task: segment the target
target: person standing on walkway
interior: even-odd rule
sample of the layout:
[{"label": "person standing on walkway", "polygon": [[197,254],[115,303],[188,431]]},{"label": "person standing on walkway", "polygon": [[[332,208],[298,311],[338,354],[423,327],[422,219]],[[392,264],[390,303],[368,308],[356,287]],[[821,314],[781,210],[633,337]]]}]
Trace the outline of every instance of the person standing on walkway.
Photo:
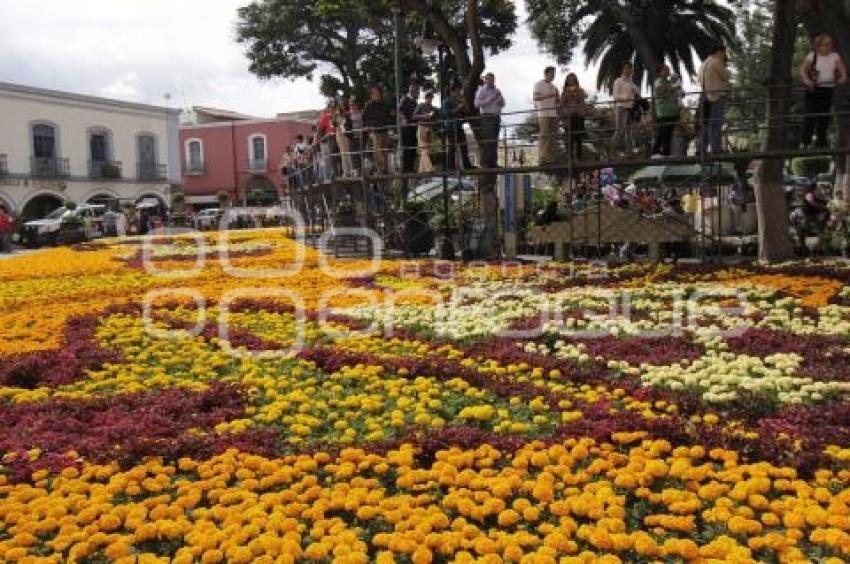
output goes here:
[{"label": "person standing on walkway", "polygon": [[827,147],[827,137],[834,90],[837,85],[845,84],[849,75],[841,55],[834,51],[834,41],[832,37],[826,34],[822,34],[814,39],[814,50],[805,57],[800,68],[800,76],[807,89],[805,100],[805,110],[806,114],[802,136],[802,144],[805,149],[810,146],[815,132],[817,139],[814,146],[820,148]]},{"label": "person standing on walkway", "polygon": [[433,164],[430,156],[431,146],[433,142],[433,134],[437,109],[433,106],[434,93],[430,91],[425,93],[424,102],[420,103],[414,111],[413,118],[417,125],[417,137],[419,156],[419,162],[418,173],[428,173],[434,170]]},{"label": "person standing on walkway", "polygon": [[582,144],[585,131],[585,116],[587,108],[587,94],[580,86],[576,73],[569,73],[565,80],[560,100],[560,112],[566,131],[566,143],[569,154],[578,160],[582,160]]},{"label": "person standing on walkway", "polygon": [[555,137],[557,126],[558,112],[557,108],[559,99],[558,91],[553,82],[555,78],[555,67],[549,66],[544,69],[544,78],[534,85],[533,98],[538,117],[539,133],[539,165],[553,164],[555,160]]},{"label": "person standing on walkway", "polygon": [[621,76],[614,81],[613,88],[613,95],[615,103],[615,132],[612,140],[615,148],[631,155],[633,148],[633,143],[631,127],[631,117],[636,101],[640,96],[639,90],[633,81],[633,64],[628,62],[623,65]]},{"label": "person standing on walkway", "polygon": [[349,141],[349,132],[351,127],[348,104],[344,99],[337,102],[335,113],[333,117],[333,124],[338,148],[340,153],[343,178],[349,178],[353,176],[353,163],[351,149]]},{"label": "person standing on walkway", "polygon": [[656,80],[654,84],[654,114],[656,125],[656,137],[652,152],[656,155],[670,156],[672,149],[672,139],[674,131],[679,121],[680,109],[681,91],[672,84],[671,77],[671,71],[669,65],[663,64],[658,67]]},{"label": "person standing on walkway", "polygon": [[378,175],[386,175],[388,171],[389,153],[389,138],[388,131],[395,123],[391,112],[384,100],[383,91],[380,86],[372,86],[370,90],[370,97],[363,110],[363,127],[370,132],[370,137],[373,145],[375,169]]},{"label": "person standing on walkway", "polygon": [[365,144],[365,140],[363,130],[362,105],[355,96],[350,96],[348,103],[348,113],[350,125],[349,132],[349,142],[353,158],[352,160],[354,175],[358,176],[362,168],[362,151]]},{"label": "person standing on walkway", "polygon": [[116,229],[117,216],[110,203],[101,218],[103,230],[103,235],[106,237],[113,237],[117,236],[117,227]]},{"label": "person standing on walkway", "polygon": [[495,169],[498,165],[498,143],[501,125],[501,113],[505,105],[505,100],[499,88],[495,86],[495,73],[489,72],[484,77],[484,84],[478,88],[474,102],[480,113],[482,135],[481,152],[481,167]]},{"label": "person standing on walkway", "polygon": [[[462,84],[457,80],[450,85],[449,94],[442,103],[440,113],[444,133],[447,137],[448,165],[449,169],[470,169],[475,168],[471,162],[465,130],[463,126],[464,102]],[[460,167],[458,167],[458,152],[460,152]]]},{"label": "person standing on walkway", "polygon": [[407,174],[415,172],[416,166],[417,142],[417,130],[414,118],[414,113],[418,103],[420,92],[419,85],[412,81],[407,92],[398,103],[397,109],[400,114],[402,127],[401,134],[401,142],[402,172]]},{"label": "person standing on walkway", "polygon": [[727,48],[722,44],[717,44],[712,50],[710,55],[704,62],[699,72],[699,80],[703,90],[703,103],[706,107],[700,117],[704,120],[702,142],[704,150],[716,154],[722,152],[723,148],[722,132],[728,100],[731,90],[730,83],[732,75],[728,67]]}]

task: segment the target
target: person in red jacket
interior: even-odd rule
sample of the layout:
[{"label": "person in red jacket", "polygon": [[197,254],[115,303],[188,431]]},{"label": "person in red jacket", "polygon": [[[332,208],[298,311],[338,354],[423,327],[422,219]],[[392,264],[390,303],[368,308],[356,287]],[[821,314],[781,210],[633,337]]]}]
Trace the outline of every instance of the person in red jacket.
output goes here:
[{"label": "person in red jacket", "polygon": [[14,229],[14,220],[11,215],[10,216],[4,206],[0,206],[0,252],[7,253],[11,252],[11,240]]}]

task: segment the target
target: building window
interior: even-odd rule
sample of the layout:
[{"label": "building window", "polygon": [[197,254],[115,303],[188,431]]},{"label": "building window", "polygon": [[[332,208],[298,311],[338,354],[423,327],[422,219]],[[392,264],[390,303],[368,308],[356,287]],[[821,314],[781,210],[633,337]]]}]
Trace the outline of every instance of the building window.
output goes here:
[{"label": "building window", "polygon": [[108,160],[108,142],[106,134],[98,132],[99,133],[92,133],[89,140],[90,146],[91,160],[101,162]]},{"label": "building window", "polygon": [[137,136],[137,151],[138,155],[137,174],[139,180],[149,181],[161,179],[165,177],[164,165],[158,165],[157,146],[157,139],[153,134],[147,133],[142,133]]},{"label": "building window", "polygon": [[138,137],[138,156],[140,164],[157,164],[156,143],[156,138],[150,134],[140,134]]},{"label": "building window", "polygon": [[266,145],[266,137],[261,134],[255,134],[249,138],[250,160],[249,166],[250,170],[265,170],[267,162]]},{"label": "building window", "polygon": [[252,157],[258,161],[265,160],[265,138],[257,136],[252,139]]},{"label": "building window", "polygon": [[39,123],[32,126],[33,152],[33,156],[37,158],[50,159],[55,158],[57,153],[56,148],[56,128],[51,125]]},{"label": "building window", "polygon": [[186,142],[186,158],[187,168],[189,172],[201,172],[203,169],[203,145],[201,140],[197,139],[191,139]]}]

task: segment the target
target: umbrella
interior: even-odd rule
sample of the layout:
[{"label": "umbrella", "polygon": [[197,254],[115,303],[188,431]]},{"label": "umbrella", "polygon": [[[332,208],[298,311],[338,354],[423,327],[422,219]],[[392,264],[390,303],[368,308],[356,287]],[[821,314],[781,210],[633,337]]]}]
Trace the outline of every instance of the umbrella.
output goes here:
[{"label": "umbrella", "polygon": [[690,165],[654,165],[641,168],[633,174],[631,181],[637,185],[659,185],[663,183],[670,184],[685,184],[689,181],[696,181],[705,179],[718,180],[728,183],[734,182],[737,177],[734,167],[725,162],[719,169],[715,166],[704,167],[698,164]]},{"label": "umbrella", "polygon": [[[442,195],[443,191],[443,179],[435,179],[423,183],[415,187],[410,194],[410,200],[430,200]],[[475,183],[467,179],[459,180],[456,178],[449,178],[447,184],[449,193],[460,192],[475,193],[477,188]]]}]

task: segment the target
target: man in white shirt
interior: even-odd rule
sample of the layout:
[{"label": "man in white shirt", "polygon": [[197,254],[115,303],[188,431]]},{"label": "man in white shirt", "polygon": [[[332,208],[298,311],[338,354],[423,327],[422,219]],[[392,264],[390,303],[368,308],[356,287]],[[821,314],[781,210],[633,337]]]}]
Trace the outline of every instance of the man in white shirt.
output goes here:
[{"label": "man in white shirt", "polygon": [[800,68],[800,77],[808,89],[805,100],[806,104],[806,116],[802,136],[802,146],[808,148],[812,142],[813,134],[817,134],[816,147],[826,147],[833,95],[836,86],[843,84],[847,81],[847,70],[843,60],[839,54],[834,51],[834,39],[825,33],[815,38],[814,45],[814,50],[805,57]]},{"label": "man in white shirt", "polygon": [[613,94],[615,102],[615,133],[613,139],[614,146],[623,149],[628,153],[632,152],[633,144],[631,127],[631,116],[635,101],[639,95],[639,91],[633,80],[633,64],[628,62],[624,64],[621,76],[616,79],[613,85]]},{"label": "man in white shirt", "polygon": [[481,158],[481,164],[483,168],[496,168],[498,164],[498,141],[501,123],[500,114],[506,103],[501,92],[495,85],[495,75],[490,71],[484,78],[484,84],[477,90],[474,103],[480,112],[481,126],[483,135],[480,152]]},{"label": "man in white shirt", "polygon": [[538,116],[539,130],[539,165],[552,164],[555,160],[555,139],[558,115],[558,90],[553,84],[555,76],[555,67],[549,66],[544,71],[544,78],[534,85],[533,97]]}]

